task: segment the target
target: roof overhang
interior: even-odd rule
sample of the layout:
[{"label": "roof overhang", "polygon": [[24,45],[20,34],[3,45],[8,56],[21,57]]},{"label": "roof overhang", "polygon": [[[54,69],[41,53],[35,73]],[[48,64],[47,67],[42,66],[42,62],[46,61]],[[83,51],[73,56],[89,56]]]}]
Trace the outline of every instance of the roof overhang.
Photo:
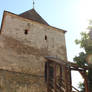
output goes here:
[{"label": "roof overhang", "polygon": [[20,19],[25,20],[29,22],[33,22],[39,24],[39,25],[43,25],[44,27],[53,28],[53,30],[65,33],[68,31],[61,29],[48,25],[40,23],[36,21],[30,20],[20,16],[10,12],[6,11],[4,11],[3,16],[1,27],[1,29],[0,33],[1,33],[4,23],[5,18],[8,14],[9,15],[16,17]]}]

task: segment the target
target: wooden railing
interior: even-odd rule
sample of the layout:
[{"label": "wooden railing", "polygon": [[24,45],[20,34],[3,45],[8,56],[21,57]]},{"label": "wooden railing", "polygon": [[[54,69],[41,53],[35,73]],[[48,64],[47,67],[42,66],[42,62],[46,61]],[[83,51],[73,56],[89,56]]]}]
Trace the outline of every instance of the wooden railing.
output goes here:
[{"label": "wooden railing", "polygon": [[[48,59],[47,70],[47,92],[72,92],[72,89],[76,90],[76,92],[81,92],[79,90],[72,86],[71,74],[71,70],[75,70],[80,72],[84,79],[85,83],[85,90],[86,88],[85,92],[89,92],[88,89],[88,83],[87,79],[85,75],[85,71],[88,70],[88,67],[80,67],[76,64],[68,62],[63,61],[52,57],[53,58],[49,57],[46,57],[47,61]],[[50,78],[49,69],[49,65],[51,62],[54,63],[54,76],[52,81]],[[60,65],[60,68],[64,68],[62,69],[64,70],[60,69],[61,70],[60,73],[60,80],[59,81],[61,82],[57,82],[57,78],[56,73],[57,72],[56,69],[56,65]],[[63,75],[65,76],[62,76]]]}]

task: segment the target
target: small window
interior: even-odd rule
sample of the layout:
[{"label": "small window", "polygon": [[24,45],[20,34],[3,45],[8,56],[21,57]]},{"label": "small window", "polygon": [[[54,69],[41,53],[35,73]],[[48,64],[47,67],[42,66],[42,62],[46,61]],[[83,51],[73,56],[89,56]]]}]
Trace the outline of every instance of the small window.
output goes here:
[{"label": "small window", "polygon": [[47,40],[47,36],[45,34],[45,40]]},{"label": "small window", "polygon": [[24,32],[25,36],[26,35],[28,34],[28,30],[26,29]]}]

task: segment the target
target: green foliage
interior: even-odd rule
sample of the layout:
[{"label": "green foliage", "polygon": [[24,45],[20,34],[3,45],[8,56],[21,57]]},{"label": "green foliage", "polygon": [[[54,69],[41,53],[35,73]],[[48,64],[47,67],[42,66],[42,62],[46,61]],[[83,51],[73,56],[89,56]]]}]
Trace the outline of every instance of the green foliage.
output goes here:
[{"label": "green foliage", "polygon": [[76,62],[79,66],[83,67],[83,66],[87,65],[86,58],[87,54],[89,50],[88,51],[89,47],[87,43],[88,43],[89,36],[88,33],[82,32],[81,34],[81,38],[82,39],[78,40],[79,39],[75,40],[75,43],[80,45],[80,48],[82,48],[86,51],[85,52],[81,52],[80,51],[79,56],[75,56],[73,60],[75,61],[73,62]]},{"label": "green foliage", "polygon": [[[90,38],[88,33],[84,32],[82,32],[81,35],[81,39],[79,40],[80,39],[75,40],[75,43],[81,46],[79,47],[82,48],[83,48],[85,52],[81,52],[80,51],[79,56],[75,56],[73,60],[74,60],[74,63],[75,61],[78,65],[84,67],[82,66],[88,65],[86,61],[86,57],[90,54],[92,54],[92,40]],[[92,68],[89,68],[88,73],[88,80],[89,90],[92,91]],[[81,92],[84,92],[85,88],[84,90],[84,84],[82,83],[80,83],[79,86],[81,88]],[[89,26],[88,25],[88,30],[92,30],[92,21],[91,19]]]},{"label": "green foliage", "polygon": [[87,45],[89,37],[88,33],[83,32],[79,34],[81,34],[81,39],[80,40],[76,39],[75,42],[75,43],[80,45],[80,48],[83,48],[86,52],[88,48],[88,43]]},{"label": "green foliage", "polygon": [[75,56],[73,60],[74,60],[74,63],[75,61],[78,65],[83,67],[84,66],[87,64],[86,59],[86,54],[84,52],[80,52],[82,53],[79,53],[79,56]]},{"label": "green foliage", "polygon": [[84,83],[79,83],[79,88],[82,90],[79,92],[85,92],[85,90]]}]

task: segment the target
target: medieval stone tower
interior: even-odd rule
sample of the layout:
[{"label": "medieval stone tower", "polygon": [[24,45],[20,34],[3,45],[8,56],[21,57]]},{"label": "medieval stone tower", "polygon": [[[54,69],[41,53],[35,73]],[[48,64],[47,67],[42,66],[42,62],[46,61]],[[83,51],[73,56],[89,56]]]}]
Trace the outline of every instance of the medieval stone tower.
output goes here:
[{"label": "medieval stone tower", "polygon": [[51,26],[45,21],[42,18],[34,9],[32,9],[30,10],[25,12],[18,15],[5,11],[4,14],[1,27],[0,42],[0,92],[46,92],[46,85],[44,73],[45,71],[45,63],[46,59],[43,57],[47,56],[54,57],[61,59],[65,61],[67,60],[66,55],[65,35],[65,31],[61,29],[56,28]]}]

